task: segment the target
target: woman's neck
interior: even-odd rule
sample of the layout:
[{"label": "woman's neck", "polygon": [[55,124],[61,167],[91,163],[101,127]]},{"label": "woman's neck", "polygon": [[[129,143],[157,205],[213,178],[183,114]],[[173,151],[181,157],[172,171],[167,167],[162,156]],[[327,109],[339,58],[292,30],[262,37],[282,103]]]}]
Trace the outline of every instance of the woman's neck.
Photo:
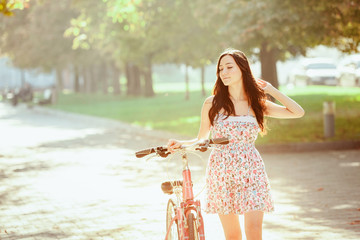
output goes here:
[{"label": "woman's neck", "polygon": [[247,100],[247,97],[245,92],[242,86],[240,85],[235,85],[233,86],[229,86],[228,89],[229,94],[230,98],[234,101],[240,101]]}]

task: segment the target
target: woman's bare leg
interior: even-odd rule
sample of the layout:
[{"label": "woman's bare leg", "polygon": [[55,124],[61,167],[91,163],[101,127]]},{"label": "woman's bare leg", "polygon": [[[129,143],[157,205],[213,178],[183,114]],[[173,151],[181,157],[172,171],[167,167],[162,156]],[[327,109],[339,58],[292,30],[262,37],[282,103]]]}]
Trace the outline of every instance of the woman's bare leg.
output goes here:
[{"label": "woman's bare leg", "polygon": [[262,228],[263,218],[264,212],[260,211],[252,211],[244,214],[245,231],[247,239],[248,240],[262,240]]},{"label": "woman's bare leg", "polygon": [[223,227],[226,240],[241,240],[242,238],[241,228],[240,227],[239,216],[235,214],[230,214],[222,215],[224,214],[219,214],[219,217],[221,221]]}]

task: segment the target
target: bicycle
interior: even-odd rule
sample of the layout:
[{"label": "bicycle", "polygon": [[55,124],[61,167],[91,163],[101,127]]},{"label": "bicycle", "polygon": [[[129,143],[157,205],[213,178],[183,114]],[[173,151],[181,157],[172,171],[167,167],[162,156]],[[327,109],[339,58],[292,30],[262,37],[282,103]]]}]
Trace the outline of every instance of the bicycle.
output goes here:
[{"label": "bicycle", "polygon": [[[228,144],[229,140],[226,138],[214,138],[216,139],[201,140],[189,145],[184,145],[180,148],[175,150],[175,152],[179,151],[181,155],[183,166],[182,176],[184,180],[167,181],[162,183],[161,187],[164,193],[170,195],[175,193],[176,197],[175,203],[170,197],[167,204],[166,219],[166,235],[165,240],[205,240],[204,225],[203,216],[202,218],[200,200],[194,200],[193,187],[190,169],[188,163],[187,152],[192,149],[204,152],[213,145],[218,144]],[[154,153],[158,156],[165,158],[170,154],[171,154],[166,147],[160,146],[143,150],[136,152],[136,157],[141,158],[150,154]]]}]

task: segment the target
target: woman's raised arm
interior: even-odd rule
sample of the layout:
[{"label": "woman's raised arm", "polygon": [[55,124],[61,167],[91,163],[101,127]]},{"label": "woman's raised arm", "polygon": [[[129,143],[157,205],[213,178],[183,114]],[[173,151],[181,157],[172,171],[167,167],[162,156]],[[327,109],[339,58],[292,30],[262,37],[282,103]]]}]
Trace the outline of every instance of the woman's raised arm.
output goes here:
[{"label": "woman's raised arm", "polygon": [[265,92],[266,93],[270,95],[280,102],[283,106],[280,105],[267,100],[266,103],[266,110],[265,115],[270,117],[279,118],[298,118],[302,117],[305,113],[304,109],[297,103],[289,97],[284,94],[278,90],[269,83],[263,80],[258,79],[257,82],[264,90]]}]

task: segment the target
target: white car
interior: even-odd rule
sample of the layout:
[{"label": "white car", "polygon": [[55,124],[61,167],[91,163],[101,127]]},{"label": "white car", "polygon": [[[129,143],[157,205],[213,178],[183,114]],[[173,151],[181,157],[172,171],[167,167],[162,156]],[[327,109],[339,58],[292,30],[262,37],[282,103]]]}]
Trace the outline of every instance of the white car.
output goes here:
[{"label": "white car", "polygon": [[347,57],[340,63],[339,70],[339,85],[348,87],[359,86],[360,88],[360,54],[356,54],[358,55],[351,55]]},{"label": "white car", "polygon": [[293,70],[288,77],[288,83],[296,86],[319,85],[333,85],[333,86],[337,85],[338,81],[339,74],[336,65],[332,59],[324,58],[306,58],[301,60],[299,66],[293,69]]}]

